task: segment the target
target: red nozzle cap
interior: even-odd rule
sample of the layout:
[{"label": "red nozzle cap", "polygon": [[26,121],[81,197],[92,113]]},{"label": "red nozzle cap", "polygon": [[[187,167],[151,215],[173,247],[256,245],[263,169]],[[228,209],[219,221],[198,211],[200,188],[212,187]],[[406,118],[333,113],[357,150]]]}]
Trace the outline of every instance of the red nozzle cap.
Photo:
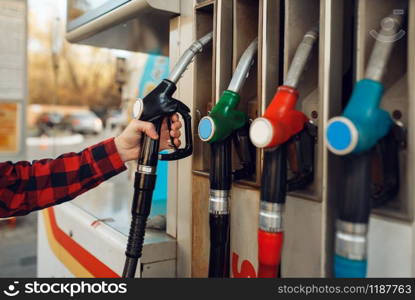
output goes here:
[{"label": "red nozzle cap", "polygon": [[274,278],[278,277],[278,271],[281,260],[281,256],[283,241],[283,232],[274,233],[270,233],[259,229],[258,234],[258,264],[259,262],[258,278]]},{"label": "red nozzle cap", "polygon": [[292,137],[301,131],[308,119],[302,112],[295,110],[298,97],[298,91],[292,87],[284,86],[280,86],[271,103],[266,110],[262,118],[255,119],[250,128],[250,137],[253,144],[260,148],[268,148],[277,146],[288,141]]}]

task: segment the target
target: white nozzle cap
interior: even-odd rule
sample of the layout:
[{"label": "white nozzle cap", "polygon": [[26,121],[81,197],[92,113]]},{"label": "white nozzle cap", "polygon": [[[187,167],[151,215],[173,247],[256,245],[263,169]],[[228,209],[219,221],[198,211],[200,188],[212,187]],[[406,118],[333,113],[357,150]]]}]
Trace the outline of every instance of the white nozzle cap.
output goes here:
[{"label": "white nozzle cap", "polygon": [[133,106],[133,118],[137,119],[141,119],[140,118],[143,111],[143,100],[141,98],[137,98],[137,99]]},{"label": "white nozzle cap", "polygon": [[270,121],[267,119],[262,117],[254,120],[250,127],[250,138],[252,142],[256,147],[260,148],[264,148],[268,146],[271,142],[274,134],[274,130],[272,125]]}]

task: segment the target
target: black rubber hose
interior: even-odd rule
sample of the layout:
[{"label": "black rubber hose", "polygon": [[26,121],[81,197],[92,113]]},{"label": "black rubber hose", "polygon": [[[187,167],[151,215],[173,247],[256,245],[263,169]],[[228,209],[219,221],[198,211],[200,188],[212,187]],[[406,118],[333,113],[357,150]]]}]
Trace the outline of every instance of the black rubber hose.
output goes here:
[{"label": "black rubber hose", "polygon": [[143,244],[144,244],[145,229],[147,221],[147,217],[135,215],[132,218],[130,230],[126,252],[125,251],[126,257],[126,261],[124,266],[123,275],[121,275],[125,278],[134,278],[135,276],[138,260],[142,255]]},{"label": "black rubber hose", "polygon": [[[145,135],[143,136],[141,147],[141,152],[138,161],[138,169],[135,174],[134,193],[132,207],[132,218],[126,252],[126,259],[123,272],[123,278],[134,278],[138,262],[142,255],[142,251],[144,243],[145,231],[147,220],[151,210],[152,197],[156,182],[156,176],[155,172],[158,161],[159,140],[154,140]],[[140,171],[140,165],[152,167],[153,169],[153,173],[144,173]],[[162,119],[153,122],[159,135],[161,129]]]},{"label": "black rubber hose", "polygon": [[351,155],[344,157],[344,165],[345,169],[343,187],[344,185],[344,197],[339,206],[339,218],[344,221],[352,223],[362,223],[367,224],[369,220],[369,216],[371,208],[371,151],[365,153],[356,155]]},{"label": "black rubber hose", "polygon": [[[209,277],[218,278],[229,277],[229,223],[229,212],[222,214],[218,214],[210,213],[210,247],[209,270]],[[211,145],[211,152],[210,187],[213,190],[229,191],[231,189],[232,179],[232,138],[230,137],[225,140]]]},{"label": "black rubber hose", "polygon": [[278,147],[264,151],[264,160],[262,178],[261,183],[261,201],[264,201],[272,203],[284,204],[285,202],[287,190],[287,147],[286,142]]},{"label": "black rubber hose", "polygon": [[211,144],[211,157],[210,180],[210,188],[216,190],[230,190],[232,182],[232,139],[230,137],[223,141]]},{"label": "black rubber hose", "polygon": [[224,278],[229,277],[229,214],[221,215],[216,215],[210,214],[210,238],[211,244],[210,248],[209,269],[209,278]]}]

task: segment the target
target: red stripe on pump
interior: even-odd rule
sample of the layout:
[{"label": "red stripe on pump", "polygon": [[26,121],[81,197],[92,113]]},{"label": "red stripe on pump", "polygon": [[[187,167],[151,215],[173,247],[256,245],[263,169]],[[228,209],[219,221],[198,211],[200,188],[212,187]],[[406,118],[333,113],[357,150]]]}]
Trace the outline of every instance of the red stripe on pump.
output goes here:
[{"label": "red stripe on pump", "polygon": [[256,274],[255,269],[251,262],[247,260],[242,260],[240,271],[238,269],[239,259],[239,255],[233,252],[232,255],[232,274],[234,278],[257,278]]},{"label": "red stripe on pump", "polygon": [[270,233],[259,229],[258,234],[258,264],[259,262],[258,278],[275,278],[279,276],[278,271],[281,260],[281,256],[283,241],[283,232],[274,233]]},{"label": "red stripe on pump", "polygon": [[49,218],[52,231],[55,239],[72,256],[89,272],[96,278],[119,278],[120,276],[99,260],[75,241],[69,236],[58,226],[53,208],[48,208],[50,218]]}]

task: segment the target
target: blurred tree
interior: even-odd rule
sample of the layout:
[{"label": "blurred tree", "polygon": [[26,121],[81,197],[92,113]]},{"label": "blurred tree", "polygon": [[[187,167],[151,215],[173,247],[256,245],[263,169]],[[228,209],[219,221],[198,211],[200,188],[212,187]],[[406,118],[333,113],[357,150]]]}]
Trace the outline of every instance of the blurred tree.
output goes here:
[{"label": "blurred tree", "polygon": [[[29,94],[29,102],[33,104],[86,105],[90,107],[98,107],[103,106],[107,108],[118,108],[121,102],[121,96],[115,79],[116,63],[116,57],[110,49],[106,49],[80,45],[71,44],[64,41],[57,57],[59,64],[57,71],[58,86],[56,98],[55,79],[55,75],[52,62],[52,50],[51,33],[53,25],[52,19],[49,24],[40,24],[35,14],[29,14]],[[65,32],[64,25],[60,24],[59,30],[63,36]],[[58,103],[55,103],[56,99],[58,99]]]}]

